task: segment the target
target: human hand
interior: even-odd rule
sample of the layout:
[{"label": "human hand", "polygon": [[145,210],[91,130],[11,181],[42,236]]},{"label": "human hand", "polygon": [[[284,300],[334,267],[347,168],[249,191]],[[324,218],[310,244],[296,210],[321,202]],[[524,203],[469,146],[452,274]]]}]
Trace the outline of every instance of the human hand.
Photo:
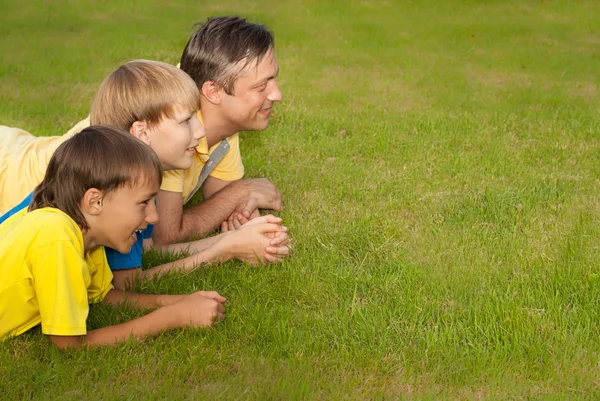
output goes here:
[{"label": "human hand", "polygon": [[200,291],[186,295],[176,302],[170,305],[178,314],[181,326],[204,327],[210,327],[216,322],[224,320],[225,309],[223,303],[227,300],[215,291]]},{"label": "human hand", "polygon": [[262,178],[258,178],[254,179],[248,179],[240,181],[238,185],[243,185],[247,191],[248,195],[248,199],[242,210],[236,210],[239,212],[245,217],[250,220],[252,216],[257,217],[256,213],[258,208],[263,209],[271,209],[279,211],[282,209],[281,193],[268,179]]},{"label": "human hand", "polygon": [[232,257],[251,264],[256,264],[264,262],[277,262],[282,260],[289,252],[288,243],[287,228],[280,225],[282,219],[271,215],[267,215],[252,220],[243,225],[236,231],[230,232],[230,234],[222,239],[221,246],[229,252]]},{"label": "human hand", "polygon": [[272,263],[282,262],[284,258],[288,256],[291,249],[290,242],[287,232],[271,232],[269,233],[265,233],[265,237],[270,238],[269,246],[265,249],[265,260]]},{"label": "human hand", "polygon": [[233,212],[229,217],[228,220],[221,222],[221,232],[225,233],[226,232],[234,231],[240,228],[241,226],[250,220],[246,218],[241,214],[237,212]]}]

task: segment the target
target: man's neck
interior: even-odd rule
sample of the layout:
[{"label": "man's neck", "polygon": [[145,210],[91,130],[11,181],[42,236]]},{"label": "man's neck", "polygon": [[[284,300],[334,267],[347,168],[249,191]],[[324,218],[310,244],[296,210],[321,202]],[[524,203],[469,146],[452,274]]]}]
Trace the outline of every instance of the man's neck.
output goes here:
[{"label": "man's neck", "polygon": [[219,109],[209,102],[203,102],[201,106],[201,112],[208,145],[209,148],[237,132],[236,128],[222,119],[220,118]]}]

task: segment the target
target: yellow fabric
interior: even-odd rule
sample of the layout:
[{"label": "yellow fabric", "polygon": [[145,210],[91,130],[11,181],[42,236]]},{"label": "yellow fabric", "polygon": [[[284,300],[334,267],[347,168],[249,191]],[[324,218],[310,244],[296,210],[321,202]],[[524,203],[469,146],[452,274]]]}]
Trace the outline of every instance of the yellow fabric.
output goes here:
[{"label": "yellow fabric", "polygon": [[[194,161],[191,167],[185,170],[172,170],[163,172],[163,181],[161,186],[161,190],[173,192],[182,192],[183,203],[188,202],[191,193],[198,182],[198,179],[203,168],[210,155],[219,144],[220,142],[214,145],[209,149],[206,136],[200,140],[196,149],[197,153],[194,157]],[[210,176],[225,181],[234,181],[242,178],[244,174],[244,167],[242,162],[239,144],[239,135],[237,133],[227,138],[230,148],[223,158],[210,173]],[[202,124],[203,120],[199,110],[196,115]]]},{"label": "yellow fabric", "polygon": [[57,147],[73,135],[89,125],[89,117],[76,125],[65,134],[61,136],[41,137],[36,137],[23,130],[4,126],[0,126],[0,215],[4,214],[23,200],[42,180],[51,157]]},{"label": "yellow fabric", "polygon": [[0,225],[0,340],[20,334],[41,323],[43,333],[53,335],[86,335],[86,322],[90,303],[101,301],[113,287],[111,283],[113,277],[107,262],[103,246],[85,254],[81,230],[70,217],[58,209],[52,208],[44,208],[29,212],[23,211],[16,214]]},{"label": "yellow fabric", "polygon": [[[7,212],[22,201],[42,181],[49,161],[56,148],[66,140],[90,125],[89,116],[78,123],[65,134],[61,136],[41,137],[36,137],[23,130],[4,126],[0,126],[0,216]],[[192,167],[186,170],[172,170],[164,172],[161,189],[172,192],[182,192],[184,204],[189,200],[190,194],[197,184],[200,173],[213,150],[217,147],[218,143],[209,149],[206,138],[202,138],[199,143]],[[210,175],[224,181],[234,181],[243,177],[244,171],[240,151],[238,133],[226,138],[230,145],[230,149],[218,165],[213,170]],[[197,115],[202,123],[202,117],[198,110]]]}]

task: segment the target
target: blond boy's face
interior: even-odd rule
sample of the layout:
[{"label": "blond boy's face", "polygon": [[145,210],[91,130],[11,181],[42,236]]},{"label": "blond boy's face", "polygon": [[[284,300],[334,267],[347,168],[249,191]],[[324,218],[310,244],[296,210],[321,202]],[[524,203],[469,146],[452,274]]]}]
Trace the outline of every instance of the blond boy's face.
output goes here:
[{"label": "blond boy's face", "polygon": [[101,238],[99,242],[103,245],[114,249],[121,253],[128,253],[137,240],[135,231],[143,230],[150,224],[155,224],[158,220],[158,216],[155,203],[155,198],[160,186],[156,180],[141,180],[132,186],[127,185],[110,192],[102,198],[102,218],[97,220],[99,227],[95,227]]},{"label": "blond boy's face", "polygon": [[205,136],[204,128],[198,119],[196,114],[197,110],[192,110],[184,108],[177,104],[174,109],[174,118],[165,118],[157,125],[148,130],[148,144],[156,153],[164,170],[181,169],[187,169],[192,165],[193,159],[199,139]]}]

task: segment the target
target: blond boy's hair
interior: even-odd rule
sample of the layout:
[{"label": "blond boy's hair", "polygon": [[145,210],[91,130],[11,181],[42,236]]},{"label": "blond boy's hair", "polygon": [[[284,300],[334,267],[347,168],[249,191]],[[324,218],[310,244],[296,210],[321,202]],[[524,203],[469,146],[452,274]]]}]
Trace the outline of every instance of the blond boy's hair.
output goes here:
[{"label": "blond boy's hair", "polygon": [[95,96],[92,105],[90,115],[90,121],[92,125],[100,124],[114,126],[127,130],[137,121],[144,121],[151,127],[157,125],[165,118],[175,118],[175,105],[179,105],[185,109],[196,110],[200,108],[200,95],[197,87],[193,80],[183,71],[167,63],[147,60],[135,60],[122,65],[105,78]]}]

